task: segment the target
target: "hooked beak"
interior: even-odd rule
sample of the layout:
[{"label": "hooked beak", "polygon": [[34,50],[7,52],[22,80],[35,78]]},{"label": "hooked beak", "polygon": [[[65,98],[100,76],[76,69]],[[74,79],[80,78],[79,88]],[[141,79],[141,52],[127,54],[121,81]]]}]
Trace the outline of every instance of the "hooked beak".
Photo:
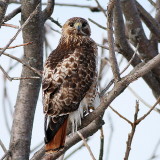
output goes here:
[{"label": "hooked beak", "polygon": [[80,22],[76,22],[74,25],[74,26],[78,33],[79,31],[80,33],[81,27],[82,29],[82,24]]}]

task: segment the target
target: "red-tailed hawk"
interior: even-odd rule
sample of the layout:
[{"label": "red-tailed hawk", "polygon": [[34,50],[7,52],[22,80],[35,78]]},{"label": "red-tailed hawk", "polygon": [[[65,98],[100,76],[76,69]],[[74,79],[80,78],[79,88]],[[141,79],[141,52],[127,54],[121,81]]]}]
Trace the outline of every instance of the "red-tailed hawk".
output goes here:
[{"label": "red-tailed hawk", "polygon": [[[46,61],[44,68],[43,81],[42,85],[43,93],[43,97],[44,113],[49,119],[48,128],[45,127],[45,135],[46,151],[54,151],[58,150],[64,146],[66,134],[67,121],[70,119],[73,125],[73,131],[79,125],[83,116],[84,109],[87,111],[88,106],[92,105],[96,93],[97,75],[96,71],[97,55],[97,48],[96,44],[90,37],[91,32],[90,27],[88,23],[85,19],[79,17],[75,17],[70,19],[63,25],[62,30],[62,36],[59,43],[57,47],[50,55]],[[46,121],[45,126],[48,125]]]}]

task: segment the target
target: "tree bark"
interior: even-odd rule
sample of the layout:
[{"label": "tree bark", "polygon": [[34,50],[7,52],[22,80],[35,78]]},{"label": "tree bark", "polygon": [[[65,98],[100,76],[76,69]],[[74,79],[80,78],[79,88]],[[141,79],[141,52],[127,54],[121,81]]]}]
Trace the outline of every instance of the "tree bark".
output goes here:
[{"label": "tree bark", "polygon": [[[33,123],[35,110],[39,93],[41,83],[41,79],[29,79],[25,80],[21,80],[20,83],[17,99],[15,107],[15,111],[14,113],[11,137],[10,146],[9,151],[10,149],[11,153],[10,159],[15,160],[28,160],[29,158],[31,139]],[[43,60],[43,33],[42,35],[43,27],[42,22],[41,5],[39,5],[37,14],[35,15],[25,27],[23,31],[23,37],[24,43],[33,41],[32,45],[24,46],[24,60],[28,63],[33,67],[39,70],[42,70]],[[22,0],[22,6],[21,10],[22,12],[21,22],[24,23],[25,21],[34,10],[41,1],[40,0],[34,1]],[[36,76],[38,75],[26,67],[24,65],[23,68],[21,76],[24,77],[29,77]]]},{"label": "tree bark", "polygon": [[[117,0],[115,1],[114,14],[114,27],[115,39],[115,43],[117,47],[120,51],[121,54],[129,61],[132,57],[134,53],[133,49],[131,47],[129,42],[126,38],[125,32],[124,23],[123,17],[121,9],[120,2],[121,1]],[[154,74],[150,71],[145,75],[143,77],[144,80],[152,90],[153,93],[156,98],[158,98],[160,94],[160,87],[159,82],[156,78]],[[132,62],[131,63],[133,67],[135,67],[142,62],[140,58],[136,55],[135,56]]]}]

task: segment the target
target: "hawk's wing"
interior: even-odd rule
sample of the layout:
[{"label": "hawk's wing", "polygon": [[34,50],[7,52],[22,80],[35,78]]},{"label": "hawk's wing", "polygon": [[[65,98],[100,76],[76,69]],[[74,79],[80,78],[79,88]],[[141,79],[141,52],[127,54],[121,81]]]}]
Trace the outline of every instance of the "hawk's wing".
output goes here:
[{"label": "hawk's wing", "polygon": [[56,60],[57,54],[62,55],[59,53],[52,53],[52,57],[47,60],[44,70],[44,76],[42,85],[43,91],[43,96],[44,112],[48,115],[53,116],[53,117],[62,115],[67,114],[76,110],[79,106],[80,101],[83,99],[86,93],[89,89],[93,81],[95,73],[96,65],[95,55],[93,53],[93,49],[89,52],[91,50],[87,49],[88,53],[81,48],[73,50],[75,51],[71,52],[58,62]]}]

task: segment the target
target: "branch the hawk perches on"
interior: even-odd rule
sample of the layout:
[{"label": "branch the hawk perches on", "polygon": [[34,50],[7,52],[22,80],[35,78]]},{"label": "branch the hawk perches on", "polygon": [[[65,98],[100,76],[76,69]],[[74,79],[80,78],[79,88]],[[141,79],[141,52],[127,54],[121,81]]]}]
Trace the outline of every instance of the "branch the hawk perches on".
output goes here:
[{"label": "branch the hawk perches on", "polygon": [[[50,55],[46,61],[44,68],[43,81],[42,85],[43,93],[43,99],[44,113],[49,119],[48,127],[45,126],[45,134],[46,152],[50,152],[58,150],[64,146],[66,134],[67,122],[70,118],[73,126],[73,130],[77,130],[77,125],[80,125],[83,114],[84,111],[88,111],[88,107],[92,105],[93,106],[94,100],[96,96],[97,88],[97,48],[96,44],[90,37],[91,32],[90,27],[88,23],[85,19],[79,17],[75,17],[70,19],[63,25],[62,30],[62,36],[57,47]],[[47,125],[47,122],[44,124]]]}]

